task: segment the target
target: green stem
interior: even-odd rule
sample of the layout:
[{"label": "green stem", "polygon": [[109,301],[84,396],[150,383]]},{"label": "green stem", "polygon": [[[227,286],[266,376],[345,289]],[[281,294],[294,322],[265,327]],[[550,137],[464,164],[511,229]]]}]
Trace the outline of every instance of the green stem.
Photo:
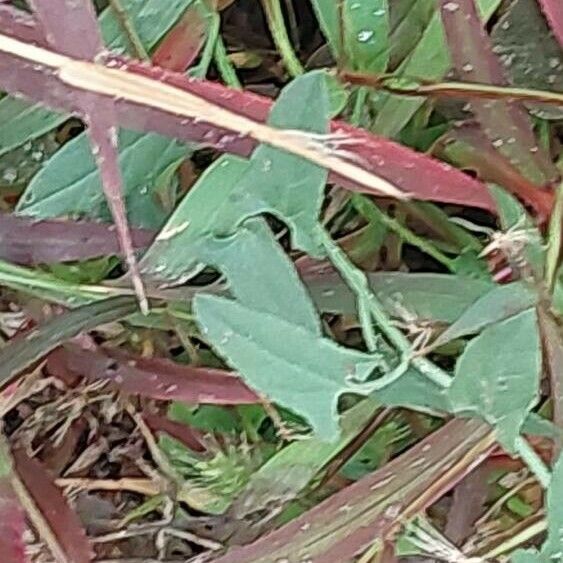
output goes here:
[{"label": "green stem", "polygon": [[149,55],[144,46],[135,28],[121,2],[121,0],[108,0],[111,8],[115,14],[117,20],[123,29],[126,36],[132,48],[134,56],[143,60],[149,60]]},{"label": "green stem", "polygon": [[357,126],[361,126],[362,116],[362,112],[366,102],[369,92],[368,88],[363,87],[357,88],[352,114],[349,121],[352,125]]},{"label": "green stem", "polygon": [[554,288],[561,250],[562,240],[563,218],[563,180],[559,185],[557,191],[555,204],[553,209],[549,226],[548,241],[549,241],[546,258],[546,272],[545,276],[547,288],[552,292]]},{"label": "green stem", "polygon": [[230,61],[221,35],[218,35],[215,45],[214,59],[222,79],[228,87],[238,89],[243,89],[234,68]]},{"label": "green stem", "polygon": [[523,436],[518,436],[515,442],[516,450],[523,461],[536,477],[543,488],[547,490],[551,481],[551,474],[548,468],[532,447],[530,445]]},{"label": "green stem", "polygon": [[[360,312],[364,307],[369,308],[369,312],[381,331],[399,352],[402,358],[401,374],[411,364],[434,383],[440,387],[446,388],[451,385],[452,378],[445,372],[423,357],[418,357],[413,354],[410,342],[403,333],[392,324],[380,302],[371,290],[366,275],[352,264],[346,255],[332,239],[326,230],[320,224],[317,231],[321,243],[331,261],[355,294],[359,304]],[[365,315],[361,315],[362,329],[366,342],[371,341],[371,319],[365,319]],[[392,379],[396,377],[395,371]]]},{"label": "green stem", "polygon": [[210,17],[212,18],[207,39],[201,55],[199,63],[188,71],[189,75],[198,78],[204,78],[207,74],[210,65],[214,56],[217,41],[219,37],[220,25],[220,19],[217,13],[213,13]]},{"label": "green stem", "polygon": [[275,44],[289,73],[292,77],[296,77],[304,73],[304,69],[294,51],[287,33],[279,0],[262,0],[262,3],[270,31]]},{"label": "green stem", "polygon": [[386,225],[389,229],[393,231],[405,242],[418,248],[446,267],[452,273],[456,272],[456,262],[444,254],[434,245],[424,238],[420,237],[396,220],[390,217],[383,212],[365,196],[358,194],[352,194],[351,199],[352,203],[358,212],[367,219],[378,221]]},{"label": "green stem", "polygon": [[436,234],[455,246],[458,252],[462,252],[470,249],[478,253],[482,251],[483,245],[479,239],[463,228],[451,221],[449,216],[440,208],[436,205],[429,202],[423,202],[405,201],[400,204],[410,215],[415,217],[421,221]]}]

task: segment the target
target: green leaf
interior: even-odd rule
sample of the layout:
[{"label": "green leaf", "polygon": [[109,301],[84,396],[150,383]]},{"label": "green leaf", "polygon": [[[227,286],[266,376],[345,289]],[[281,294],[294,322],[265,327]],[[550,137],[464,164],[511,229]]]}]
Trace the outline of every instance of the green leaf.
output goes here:
[{"label": "green leaf", "polygon": [[209,240],[220,235],[233,234],[236,224],[229,222],[227,210],[231,204],[233,191],[249,165],[248,160],[225,154],[204,172],[185,198],[180,203],[140,262],[140,269],[147,275],[173,281],[190,276],[202,263],[202,255]]},{"label": "green leaf", "polygon": [[[17,210],[21,214],[44,218],[78,214],[94,217],[109,218],[109,213],[99,178],[99,173],[93,157],[87,135],[83,133],[65,145],[48,161],[43,169],[33,178],[18,203]],[[187,154],[187,147],[179,142],[154,134],[142,134],[122,129],[119,136],[119,160],[124,182],[124,193],[130,221],[135,225],[150,228],[155,228],[161,225],[166,213],[158,204],[155,197],[156,181],[160,174],[174,162],[179,163]]]},{"label": "green leaf", "polygon": [[390,64],[393,69],[415,48],[426,28],[429,22],[436,10],[436,4],[435,0],[393,0],[390,4],[391,45]]},{"label": "green leaf", "polygon": [[363,381],[381,362],[381,358],[342,348],[330,340],[318,336],[297,325],[227,299],[206,295],[198,295],[194,301],[194,311],[205,337],[221,355],[225,357],[231,366],[238,370],[250,386],[269,396],[273,400],[303,416],[309,421],[320,438],[333,441],[338,435],[338,418],[337,407],[338,397],[350,388],[349,379]]},{"label": "green leaf", "polygon": [[411,367],[397,379],[376,392],[374,396],[383,404],[390,407],[400,407],[407,408],[431,414],[442,412],[448,412],[450,409],[450,403],[448,395],[444,388],[440,387],[429,379],[426,375],[422,374],[416,369]]},{"label": "green leaf", "polygon": [[338,3],[333,0],[311,0],[314,9],[320,24],[322,30],[329,43],[333,55],[337,60],[340,58],[342,50],[341,45],[340,20],[339,15]]},{"label": "green leaf", "polygon": [[377,73],[385,72],[389,59],[389,35],[390,31],[388,7],[388,0],[372,0],[365,2],[349,1],[344,3],[343,17],[345,49],[347,64],[352,66],[354,70]]},{"label": "green leaf", "polygon": [[563,456],[560,455],[552,469],[552,478],[547,493],[547,539],[541,550],[542,555],[552,558],[553,561],[563,553],[563,506],[560,499],[563,498]]},{"label": "green leaf", "polygon": [[[246,217],[262,213],[272,213],[290,226],[294,246],[312,255],[322,256],[319,245],[314,236],[321,207],[328,171],[302,158],[263,144],[255,150],[250,160],[250,165],[239,181],[231,197],[229,215],[234,223],[243,221]],[[325,134],[328,130],[330,111],[329,97],[324,71],[313,71],[297,78],[284,89],[273,107],[268,120],[269,125],[279,128]]]},{"label": "green leaf", "polygon": [[432,343],[436,346],[442,345],[452,340],[465,336],[477,333],[489,326],[518,314],[534,306],[537,300],[537,292],[523,282],[517,282],[496,287],[475,302],[443,333]]},{"label": "green leaf", "polygon": [[525,550],[521,549],[515,552],[511,557],[511,563],[550,563],[543,558],[536,550],[532,549]]},{"label": "green leaf", "polygon": [[343,51],[341,43],[342,30],[344,34],[344,48],[347,66],[359,71],[382,72],[386,69],[389,58],[389,38],[390,26],[387,0],[372,0],[368,2],[363,2],[352,0],[343,0],[342,5],[343,21],[341,25],[338,2],[332,0],[311,0],[323,32],[329,43],[332,52],[337,61],[342,58]]},{"label": "green leaf", "polygon": [[[444,31],[439,10],[436,10],[429,24],[416,47],[396,71],[398,76],[421,78],[428,80],[440,80],[446,73],[450,65],[449,53],[446,45]],[[382,94],[377,117],[374,126],[374,131],[387,137],[396,137],[427,99],[423,97],[410,97]],[[478,0],[477,3],[484,21],[488,20],[500,4],[500,0]]]},{"label": "green leaf", "polygon": [[30,104],[20,99],[6,96],[0,100],[0,155],[5,153],[23,144],[27,141],[34,139],[53,129],[68,119],[67,115],[51,112],[42,106]]},{"label": "green leaf", "polygon": [[518,434],[528,412],[537,400],[541,363],[541,347],[535,309],[530,309],[509,319],[486,328],[482,333],[470,342],[456,364],[455,377],[449,391],[449,395],[454,412],[467,415],[472,414],[483,418],[495,427],[504,445],[510,448]]},{"label": "green leaf", "polygon": [[[147,51],[151,51],[170,28],[193,2],[195,0],[168,0],[164,3],[160,0],[121,0],[121,4],[132,26],[137,33]],[[108,49],[122,53],[130,51],[130,44],[123,32],[123,27],[112,9],[108,7],[102,14],[99,21],[104,42]]]},{"label": "green leaf", "polygon": [[226,276],[230,285],[230,291],[240,304],[248,306],[254,310],[266,312],[303,328],[315,335],[321,335],[320,321],[312,302],[297,274],[293,265],[274,238],[271,232],[262,219],[250,219],[240,226],[235,235],[227,238],[209,240],[204,256],[209,264],[216,265]]},{"label": "green leaf", "polygon": [[[469,306],[496,286],[486,281],[445,274],[417,273],[388,273],[378,272],[368,276],[371,288],[391,316],[396,316],[399,309],[404,309],[418,318],[449,323],[455,322]],[[318,308],[323,311],[341,314],[356,314],[355,297],[339,276],[335,274],[315,277],[305,280],[310,292]]]}]

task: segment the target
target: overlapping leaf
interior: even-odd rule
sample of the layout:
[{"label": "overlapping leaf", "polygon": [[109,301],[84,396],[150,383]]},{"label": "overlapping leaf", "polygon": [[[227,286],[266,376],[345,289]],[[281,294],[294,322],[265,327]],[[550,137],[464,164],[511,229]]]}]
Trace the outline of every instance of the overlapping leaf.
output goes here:
[{"label": "overlapping leaf", "polygon": [[472,414],[483,418],[496,427],[497,435],[505,447],[512,448],[521,426],[531,408],[537,400],[541,363],[541,352],[536,313],[534,309],[530,309],[515,316],[487,328],[478,336],[468,344],[464,352],[457,361],[455,377],[449,391],[450,400],[454,411],[460,414]]},{"label": "overlapping leaf", "polygon": [[[31,181],[19,202],[17,209],[18,213],[41,218],[59,217],[71,214],[79,214],[91,217],[108,218],[108,210],[101,187],[99,174],[87,137],[81,135],[68,143],[53,156],[45,166]],[[130,221],[136,225],[149,228],[160,227],[165,216],[165,210],[159,205],[155,190],[159,187],[158,182],[162,173],[174,163],[178,163],[187,155],[187,147],[181,143],[154,134],[150,135],[122,130],[119,136],[119,160],[124,180],[124,194]]]},{"label": "overlapping leaf", "polygon": [[334,440],[339,433],[337,410],[337,398],[350,388],[350,380],[363,381],[381,362],[380,358],[343,348],[329,340],[314,334],[296,324],[227,299],[201,295],[194,300],[194,310],[205,336],[223,356],[227,358],[230,364],[242,373],[249,384],[274,400],[302,415],[311,423],[316,433],[324,439]]}]

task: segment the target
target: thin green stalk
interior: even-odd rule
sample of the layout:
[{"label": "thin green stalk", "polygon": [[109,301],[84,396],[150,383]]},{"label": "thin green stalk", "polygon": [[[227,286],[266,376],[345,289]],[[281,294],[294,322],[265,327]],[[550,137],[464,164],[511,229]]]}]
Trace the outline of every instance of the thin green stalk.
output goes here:
[{"label": "thin green stalk", "polygon": [[405,242],[418,248],[446,267],[452,274],[456,272],[456,262],[444,254],[434,245],[427,240],[417,235],[397,221],[384,213],[365,196],[358,194],[352,194],[351,199],[352,203],[359,213],[367,219],[380,221],[393,231]]},{"label": "thin green stalk", "polygon": [[215,53],[216,44],[219,37],[220,25],[220,19],[217,13],[213,13],[208,17],[211,17],[211,23],[209,27],[208,37],[204,46],[199,63],[188,71],[189,75],[198,78],[204,78],[207,74]]},{"label": "thin green stalk", "polygon": [[123,6],[120,0],[108,0],[111,8],[115,14],[117,20],[123,29],[126,36],[132,48],[134,56],[143,60],[149,60],[149,55],[144,46],[129,16]]},{"label": "thin green stalk", "polygon": [[545,279],[548,289],[552,292],[555,284],[561,251],[562,241],[563,217],[563,180],[559,185],[557,190],[555,204],[552,213],[549,225],[548,240],[548,247],[546,257],[546,268]]},{"label": "thin green stalk", "polygon": [[362,113],[368,97],[369,91],[366,87],[359,87],[356,92],[352,114],[349,121],[352,125],[357,126],[361,126],[362,117]]},{"label": "thin green stalk", "polygon": [[548,489],[551,481],[551,472],[525,438],[518,436],[515,442],[516,450],[521,459],[535,476],[544,489]]},{"label": "thin green stalk", "polygon": [[294,51],[288,36],[279,0],[261,0],[271,34],[275,44],[281,56],[287,70],[292,77],[296,77],[304,73],[304,69]]},{"label": "thin green stalk", "polygon": [[436,205],[429,202],[422,202],[406,201],[399,204],[408,211],[410,215],[415,217],[421,221],[446,241],[456,246],[458,253],[470,249],[479,253],[483,249],[483,245],[479,239],[463,228],[451,221],[449,216],[440,208]]},{"label": "thin green stalk", "polygon": [[[452,378],[445,372],[423,357],[418,357],[413,354],[411,343],[401,331],[392,324],[380,302],[371,290],[366,275],[352,264],[346,255],[332,239],[326,230],[319,224],[318,233],[319,239],[331,261],[355,294],[360,306],[360,311],[365,307],[369,308],[369,312],[381,331],[400,353],[402,360],[399,370],[393,370],[392,381],[406,370],[410,363],[437,385],[443,388],[448,388],[451,384]],[[372,330],[370,318],[366,319],[365,315],[361,315],[362,329],[366,342],[372,339]]]},{"label": "thin green stalk", "polygon": [[215,46],[214,59],[222,79],[227,86],[237,89],[243,89],[234,68],[229,58],[221,35],[219,34],[216,41]]}]

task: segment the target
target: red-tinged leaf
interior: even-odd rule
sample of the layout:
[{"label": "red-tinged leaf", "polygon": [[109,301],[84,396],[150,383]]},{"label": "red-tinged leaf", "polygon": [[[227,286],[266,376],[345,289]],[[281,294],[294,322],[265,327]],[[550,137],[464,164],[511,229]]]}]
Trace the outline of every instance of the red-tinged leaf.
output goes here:
[{"label": "red-tinged leaf", "polygon": [[199,432],[191,428],[186,424],[173,421],[163,416],[148,413],[144,413],[143,418],[149,427],[154,432],[164,432],[170,435],[190,449],[197,452],[202,452],[206,450],[203,440],[203,435]]},{"label": "red-tinged leaf", "polygon": [[538,0],[540,6],[548,22],[553,33],[562,47],[563,49],[563,2],[560,0]]},{"label": "red-tinged leaf", "polygon": [[[147,312],[148,304],[138,267],[127,219],[122,187],[123,183],[118,161],[118,134],[117,119],[113,99],[107,98],[101,99],[86,93],[79,100],[81,112],[88,126],[88,132],[93,152],[99,171],[103,190],[116,228],[119,244],[123,252],[141,309]],[[103,51],[103,42],[97,21],[94,6],[90,0],[79,2],[75,0],[53,0],[47,4],[38,0],[32,0],[34,11],[46,33],[46,38],[53,49],[75,59],[92,61]]]},{"label": "red-tinged leaf", "polygon": [[[82,260],[101,256],[118,254],[120,250],[116,239],[113,226],[94,222],[55,220],[38,221],[28,217],[0,213],[0,258],[15,263],[26,265]],[[135,249],[145,249],[154,238],[155,233],[148,230],[136,229],[131,232]]]},{"label": "red-tinged leaf", "polygon": [[351,560],[373,544],[377,539],[384,540],[391,537],[406,522],[441,497],[490,454],[495,446],[491,428],[478,421],[456,420],[449,423],[374,473],[341,490],[288,524],[247,546],[233,549],[224,556],[216,559],[216,563],[234,563],[282,561],[310,561],[314,563],[325,563]]},{"label": "red-tinged leaf", "polygon": [[[533,182],[539,185],[548,184],[557,177],[557,172],[548,155],[538,144],[534,134],[532,123],[525,109],[516,101],[486,100],[472,99],[471,108],[490,142]],[[458,74],[466,81],[500,85],[506,85],[503,67],[493,51],[491,41],[479,17],[474,0],[441,0],[441,12],[448,43],[454,66]]]},{"label": "red-tinged leaf", "polygon": [[46,41],[58,52],[78,59],[91,60],[103,50],[103,42],[98,26],[94,6],[91,0],[52,0],[48,2],[41,0],[31,0],[33,11],[45,32]]},{"label": "red-tinged leaf", "polygon": [[252,404],[258,402],[256,394],[247,387],[241,379],[226,371],[212,368],[196,367],[178,364],[162,358],[140,358],[113,351],[106,354],[99,351],[85,350],[70,344],[50,355],[48,366],[54,374],[62,370],[91,379],[108,380],[123,392],[161,400],[175,400],[195,404],[199,403],[224,405],[229,404]]},{"label": "red-tinged leaf", "polygon": [[11,5],[2,2],[0,5],[0,30],[8,35],[19,38],[20,40],[39,45],[46,45],[47,43],[41,28],[30,14]]},{"label": "red-tinged leaf", "polygon": [[[206,81],[189,80],[185,76],[121,59],[112,59],[105,63],[117,74],[112,74],[109,87],[113,88],[114,76],[129,82],[128,75],[145,77],[151,79],[143,82],[142,102],[134,102],[126,91],[119,90],[115,104],[120,124],[125,127],[157,132],[183,140],[200,141],[219,149],[248,156],[257,143],[252,139],[217,125],[213,126],[202,121],[211,110],[210,106],[228,109],[234,117],[243,116],[257,122],[264,121],[271,104],[268,99],[248,93],[229,89]],[[451,167],[406,148],[335,121],[332,127],[333,131],[342,131],[358,142],[345,145],[346,156],[361,163],[358,167],[369,173],[377,172],[378,176],[419,199],[454,203],[494,210],[494,205],[486,186]],[[50,67],[36,64],[39,59],[56,64],[69,64],[66,59],[53,59],[52,54],[44,50],[34,50],[31,54],[28,47],[5,38],[0,41],[0,83],[4,89],[13,94],[19,93],[48,106],[81,114],[80,98],[84,96],[85,83],[78,88],[63,80],[65,73],[53,73]],[[202,117],[195,120],[185,117],[184,110],[173,112],[164,109],[161,82],[197,96],[202,101]],[[373,193],[375,189],[355,179],[332,175],[331,180],[340,183],[349,189]],[[82,63],[80,75],[87,69],[97,73],[104,67]],[[181,91],[173,99],[167,98],[167,104],[178,105],[183,98]],[[101,88],[100,82],[92,77],[91,86]],[[93,94],[101,100],[107,96],[100,94]]]},{"label": "red-tinged leaf", "polygon": [[534,209],[541,218],[547,219],[550,215],[554,200],[553,193],[544,189],[540,189],[526,178],[511,164],[509,160],[493,147],[489,140],[478,125],[469,123],[453,129],[440,139],[434,148],[433,152],[463,169],[475,172],[482,181],[497,183],[518,197],[526,204]]},{"label": "red-tinged leaf", "polygon": [[28,560],[25,555],[25,544],[23,536],[26,528],[25,515],[12,486],[12,463],[6,448],[2,444],[0,447],[0,561],[10,563],[24,563]]},{"label": "red-tinged leaf", "polygon": [[100,325],[119,320],[135,312],[136,308],[134,300],[130,297],[118,297],[95,302],[72,310],[53,318],[30,331],[14,338],[0,350],[0,388],[10,382],[24,370],[32,365],[58,346],[81,333],[91,330]]},{"label": "red-tinged leaf", "polygon": [[195,5],[192,5],[181,19],[168,33],[161,42],[154,53],[151,58],[154,65],[162,67],[172,71],[181,72],[188,68],[194,62],[205,42],[207,35],[207,22],[202,13]]},{"label": "red-tinged leaf", "polygon": [[58,551],[53,554],[58,563],[89,563],[93,556],[92,551],[84,530],[78,518],[74,512],[68,505],[61,492],[55,484],[52,478],[40,462],[27,456],[22,450],[13,451],[14,468],[29,497],[37,509],[37,514],[29,517],[36,528],[44,528],[48,529],[37,529],[40,534],[48,531],[52,537],[51,541],[46,541],[52,551]]}]

